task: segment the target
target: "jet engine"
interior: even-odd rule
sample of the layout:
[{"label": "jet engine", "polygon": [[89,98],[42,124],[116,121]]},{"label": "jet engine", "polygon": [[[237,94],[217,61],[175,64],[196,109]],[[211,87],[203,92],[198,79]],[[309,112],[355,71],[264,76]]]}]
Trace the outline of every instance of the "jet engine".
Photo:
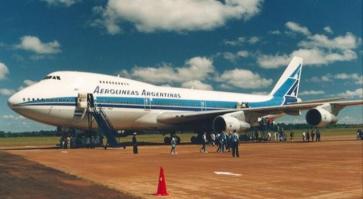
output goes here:
[{"label": "jet engine", "polygon": [[213,122],[213,128],[215,132],[219,132],[224,131],[231,132],[235,131],[240,132],[249,129],[251,126],[248,122],[239,120],[235,117],[228,115],[223,115],[215,118]]},{"label": "jet engine", "polygon": [[324,108],[318,107],[317,108],[311,109],[306,113],[306,120],[308,124],[314,126],[318,127],[322,127],[326,126],[330,124],[333,124],[337,122],[337,117],[333,114]]}]

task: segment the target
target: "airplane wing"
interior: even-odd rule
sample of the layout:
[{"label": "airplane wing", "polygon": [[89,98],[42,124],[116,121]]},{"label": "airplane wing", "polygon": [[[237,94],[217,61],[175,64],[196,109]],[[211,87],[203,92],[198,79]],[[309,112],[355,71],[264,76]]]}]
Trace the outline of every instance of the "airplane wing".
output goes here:
[{"label": "airplane wing", "polygon": [[332,100],[326,99],[328,100],[319,100],[307,102],[300,102],[287,105],[278,106],[262,107],[252,108],[230,109],[220,110],[214,111],[192,112],[166,112],[161,114],[157,117],[158,122],[170,124],[180,124],[198,120],[207,119],[212,119],[217,116],[229,113],[235,113],[244,111],[245,115],[259,117],[270,114],[278,114],[285,113],[296,112],[309,109],[328,103],[335,107],[339,109],[343,108],[347,106],[361,105],[363,104],[363,100],[348,100],[340,101]]}]

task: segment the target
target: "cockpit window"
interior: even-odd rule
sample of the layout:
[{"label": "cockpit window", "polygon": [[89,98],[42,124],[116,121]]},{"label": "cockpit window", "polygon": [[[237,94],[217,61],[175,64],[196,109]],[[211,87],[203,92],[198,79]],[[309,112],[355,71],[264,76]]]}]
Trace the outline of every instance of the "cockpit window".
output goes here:
[{"label": "cockpit window", "polygon": [[42,79],[44,80],[48,79],[61,80],[60,76],[47,76]]}]

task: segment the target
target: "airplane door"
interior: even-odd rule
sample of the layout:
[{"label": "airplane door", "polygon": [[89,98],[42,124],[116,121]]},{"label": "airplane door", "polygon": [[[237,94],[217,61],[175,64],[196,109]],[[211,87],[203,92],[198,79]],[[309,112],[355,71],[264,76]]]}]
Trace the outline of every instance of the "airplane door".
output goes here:
[{"label": "airplane door", "polygon": [[201,101],[201,111],[205,111],[206,109],[206,102],[205,101]]},{"label": "airplane door", "polygon": [[77,103],[76,108],[79,109],[86,109],[88,106],[88,97],[87,93],[79,93],[77,97]]},{"label": "airplane door", "polygon": [[151,109],[151,105],[152,99],[150,98],[144,98],[144,109],[146,110],[150,110]]}]

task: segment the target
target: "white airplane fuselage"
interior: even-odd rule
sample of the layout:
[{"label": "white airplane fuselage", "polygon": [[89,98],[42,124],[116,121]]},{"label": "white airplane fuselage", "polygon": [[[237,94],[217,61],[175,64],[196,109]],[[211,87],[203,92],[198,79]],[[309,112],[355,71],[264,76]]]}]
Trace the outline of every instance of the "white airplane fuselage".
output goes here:
[{"label": "white airplane fuselage", "polygon": [[79,128],[83,129],[88,128],[88,122],[87,118],[76,114],[77,104],[77,96],[81,93],[88,93],[93,94],[96,106],[103,109],[114,129],[138,129],[153,130],[175,128],[174,126],[158,122],[157,117],[162,113],[167,112],[206,111],[228,109],[234,109],[238,110],[243,104],[253,107],[280,105],[284,103],[283,99],[274,97],[269,95],[253,95],[236,93],[187,89],[183,88],[163,87],[119,77],[94,73],[63,71],[49,74],[46,78],[18,92],[9,98],[8,102],[10,107],[18,113],[28,118],[51,125],[65,127]]}]

